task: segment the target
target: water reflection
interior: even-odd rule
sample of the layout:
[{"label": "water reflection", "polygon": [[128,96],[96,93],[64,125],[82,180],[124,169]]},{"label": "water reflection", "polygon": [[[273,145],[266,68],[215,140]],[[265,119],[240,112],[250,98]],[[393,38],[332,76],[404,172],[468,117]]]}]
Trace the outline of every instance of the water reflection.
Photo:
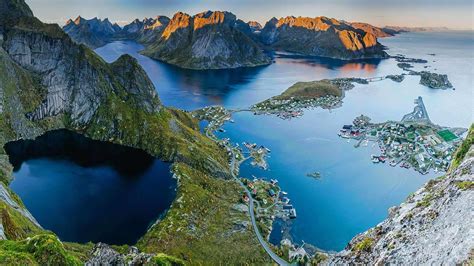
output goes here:
[{"label": "water reflection", "polygon": [[[267,80],[266,85],[274,86],[268,78],[289,87],[288,81],[293,82],[310,79],[315,80],[324,73],[347,76],[353,76],[363,74],[371,76],[383,60],[377,59],[346,61],[328,58],[305,56],[281,52],[268,52],[275,62],[271,65],[251,68],[242,68],[222,70],[194,70],[184,69],[155,60],[144,56],[139,53],[144,47],[134,42],[124,41],[117,41],[109,44],[96,50],[107,62],[114,62],[121,54],[129,54],[138,60],[152,80],[163,102],[168,105],[189,110],[200,108],[209,105],[241,105],[245,103],[245,107],[254,103],[256,99],[261,99],[272,95],[267,94],[255,82],[259,80]],[[241,94],[243,90],[253,90],[253,92]],[[306,77],[298,77],[303,74]]]},{"label": "water reflection", "polygon": [[7,144],[5,148],[14,167],[14,178],[9,187],[19,195],[28,209],[43,227],[56,233],[62,240],[83,243],[91,241],[112,244],[135,244],[138,239],[145,234],[149,226],[168,209],[176,194],[176,182],[171,176],[168,164],[160,161],[142,151],[112,144],[91,140],[73,132],[61,130],[49,132],[35,140],[21,140]]}]

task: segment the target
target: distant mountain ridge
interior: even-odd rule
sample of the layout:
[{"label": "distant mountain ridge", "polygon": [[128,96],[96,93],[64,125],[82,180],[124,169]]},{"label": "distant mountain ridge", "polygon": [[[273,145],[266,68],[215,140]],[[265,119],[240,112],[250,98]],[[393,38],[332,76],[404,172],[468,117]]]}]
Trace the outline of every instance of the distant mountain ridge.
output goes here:
[{"label": "distant mountain ridge", "polygon": [[96,48],[104,45],[114,38],[116,34],[120,33],[122,29],[117,23],[113,24],[107,19],[101,20],[95,17],[95,18],[88,20],[78,16],[75,20],[69,19],[63,29],[75,42],[84,44],[92,48]]},{"label": "distant mountain ridge", "polygon": [[287,17],[278,19],[274,18],[267,22],[264,27],[256,21],[244,22],[230,12],[222,11],[206,11],[193,16],[178,11],[171,19],[165,16],[159,16],[152,18],[136,19],[122,28],[106,19],[102,20],[95,18],[88,21],[79,16],[76,20],[69,20],[63,29],[69,34],[74,41],[85,44],[92,48],[96,48],[114,40],[125,39],[134,40],[143,44],[145,48],[142,53],[148,56],[180,67],[194,69],[217,69],[243,67],[249,67],[270,64],[272,59],[264,53],[264,49],[271,50],[282,50],[305,55],[327,57],[345,60],[376,58],[384,58],[388,56],[384,51],[384,47],[378,42],[377,38],[392,36],[398,32],[377,27],[366,23],[354,22],[353,23],[325,17]]},{"label": "distant mountain ridge", "polygon": [[309,18],[311,17],[296,17],[291,16],[279,19],[273,18],[268,22],[262,30],[260,38],[264,44],[269,45],[275,49],[298,53],[306,55],[328,57],[346,60],[351,59],[376,58],[384,58],[388,56],[383,50],[383,46],[377,41],[377,37],[371,33],[354,27],[349,23],[331,18],[323,17]]}]

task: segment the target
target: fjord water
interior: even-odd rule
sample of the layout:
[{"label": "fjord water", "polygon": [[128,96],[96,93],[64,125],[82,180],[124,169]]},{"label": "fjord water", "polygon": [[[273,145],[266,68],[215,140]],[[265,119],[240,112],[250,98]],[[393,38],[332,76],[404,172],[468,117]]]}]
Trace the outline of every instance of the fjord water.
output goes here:
[{"label": "fjord water", "polygon": [[170,205],[175,196],[176,181],[170,175],[169,164],[160,161],[142,151],[107,143],[92,140],[72,132],[62,130],[49,132],[33,141],[18,141],[7,144],[5,148],[14,167],[14,179],[10,186],[21,198],[28,209],[43,227],[56,233],[62,240],[85,243],[90,241],[114,244],[134,244],[145,233],[148,228]]},{"label": "fjord water", "polygon": [[[234,114],[235,124],[225,124],[226,133],[218,133],[222,137],[230,137],[235,143],[254,142],[272,149],[269,160],[270,170],[264,171],[252,167],[247,163],[242,166],[241,175],[250,178],[254,176],[278,179],[283,190],[287,191],[297,211],[298,217],[293,223],[290,234],[294,241],[304,241],[328,250],[341,250],[353,236],[377,224],[385,218],[389,207],[397,205],[429,179],[443,174],[431,173],[423,176],[413,171],[383,164],[375,165],[370,162],[370,154],[379,153],[378,149],[370,144],[366,147],[354,148],[354,143],[338,138],[337,134],[342,125],[350,123],[357,115],[366,114],[375,121],[398,120],[413,109],[413,99],[422,96],[432,121],[437,124],[454,127],[468,127],[472,121],[474,42],[472,32],[408,33],[381,40],[391,54],[401,53],[411,57],[427,59],[430,63],[417,65],[415,70],[427,70],[448,75],[456,90],[435,90],[420,85],[418,76],[409,76],[401,83],[386,80],[358,86],[347,92],[342,107],[331,111],[318,109],[306,111],[304,117],[285,121],[272,116],[255,116],[247,111]],[[276,55],[274,64],[260,68],[208,71],[183,70],[140,55],[141,45],[131,42],[113,42],[95,51],[110,63],[126,53],[136,57],[152,79],[164,104],[188,110],[219,104],[229,108],[246,108],[253,104],[280,93],[297,81],[306,81],[340,77],[375,77],[402,73],[393,59],[349,62],[317,58],[310,58],[284,54]],[[306,176],[308,172],[320,171],[322,177],[319,181]]]}]

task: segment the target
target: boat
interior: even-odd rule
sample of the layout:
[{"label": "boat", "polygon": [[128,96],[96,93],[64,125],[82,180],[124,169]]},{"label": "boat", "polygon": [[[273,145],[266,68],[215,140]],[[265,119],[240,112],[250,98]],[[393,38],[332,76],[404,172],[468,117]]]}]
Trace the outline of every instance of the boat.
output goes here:
[{"label": "boat", "polygon": [[281,191],[282,195],[287,195],[288,193],[284,191]]}]

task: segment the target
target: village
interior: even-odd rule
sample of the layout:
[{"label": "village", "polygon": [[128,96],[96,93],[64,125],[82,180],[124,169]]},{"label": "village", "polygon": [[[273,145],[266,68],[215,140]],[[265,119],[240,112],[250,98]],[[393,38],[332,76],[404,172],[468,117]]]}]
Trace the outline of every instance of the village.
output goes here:
[{"label": "village", "polygon": [[[263,230],[263,235],[269,235],[272,229],[272,224],[275,218],[279,218],[285,220],[290,219],[294,219],[297,217],[296,210],[291,203],[287,193],[281,190],[281,189],[278,185],[278,180],[272,179],[269,181],[264,178],[258,178],[254,176],[252,180],[244,178],[241,179],[244,185],[248,188],[251,193],[253,198],[256,202],[257,207],[256,210],[257,217]],[[249,199],[245,193],[242,198],[243,202],[248,202]]]},{"label": "village", "polygon": [[399,166],[405,168],[413,168],[417,171],[423,174],[427,174],[430,170],[439,171],[447,171],[452,158],[452,155],[462,141],[461,136],[467,130],[458,128],[451,129],[438,126],[431,123],[427,114],[421,96],[415,102],[416,106],[413,112],[404,116],[401,121],[391,121],[383,123],[370,123],[370,118],[366,116],[362,115],[358,117],[354,120],[352,125],[344,125],[338,135],[343,138],[358,140],[354,147],[365,145],[370,141],[377,143],[381,153],[371,155],[371,159],[374,164],[388,162],[391,167]]},{"label": "village", "polygon": [[324,97],[305,99],[297,98],[293,97],[286,99],[271,98],[261,103],[254,105],[252,109],[255,115],[266,114],[274,114],[283,119],[288,119],[300,117],[304,114],[304,109],[308,109],[313,108],[320,107],[324,109],[331,109],[339,107],[342,103],[341,98],[336,96],[329,95]]}]

